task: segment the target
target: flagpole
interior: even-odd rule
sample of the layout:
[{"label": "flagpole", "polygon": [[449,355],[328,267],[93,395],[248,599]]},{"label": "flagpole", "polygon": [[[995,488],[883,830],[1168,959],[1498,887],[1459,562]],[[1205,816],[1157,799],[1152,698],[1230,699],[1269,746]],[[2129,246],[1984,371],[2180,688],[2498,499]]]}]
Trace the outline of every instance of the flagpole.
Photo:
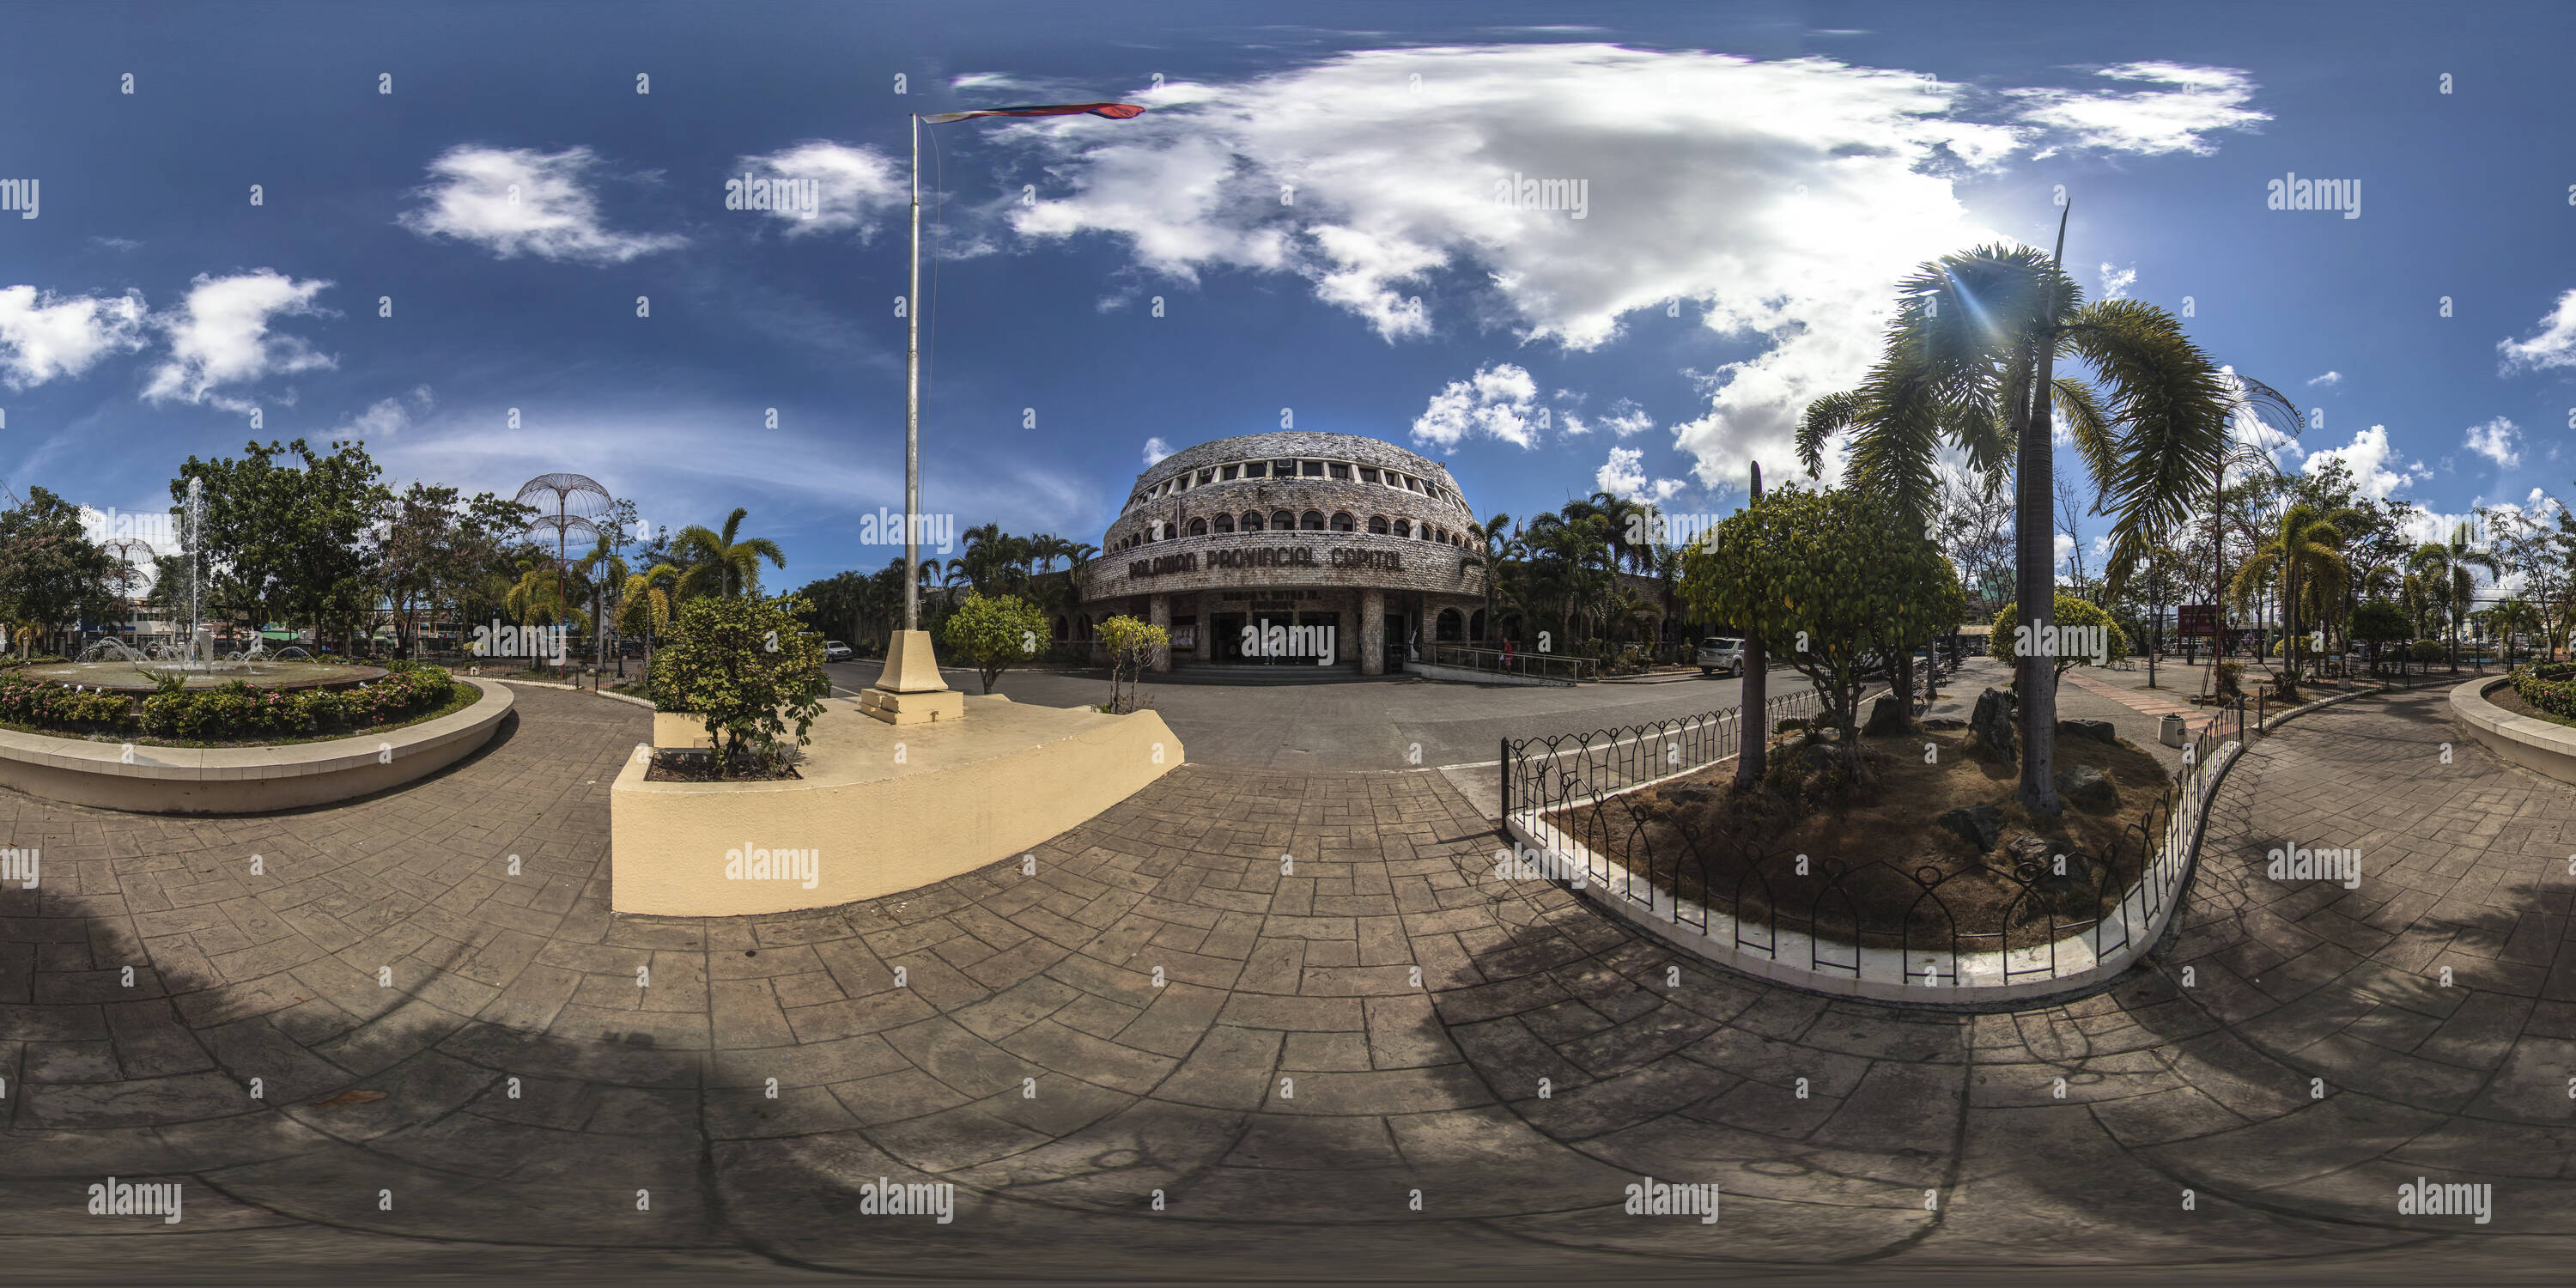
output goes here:
[{"label": "flagpole", "polygon": [[910,114],[912,159],[910,287],[906,303],[908,327],[904,562],[904,631],[918,631],[918,524],[919,447],[918,438],[919,392],[920,246],[919,113]]}]

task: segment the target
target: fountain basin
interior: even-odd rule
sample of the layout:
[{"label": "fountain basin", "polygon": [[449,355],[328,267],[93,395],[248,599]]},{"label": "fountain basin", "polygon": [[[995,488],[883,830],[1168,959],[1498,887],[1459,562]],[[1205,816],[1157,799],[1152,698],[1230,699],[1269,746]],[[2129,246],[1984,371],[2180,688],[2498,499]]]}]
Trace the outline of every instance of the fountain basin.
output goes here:
[{"label": "fountain basin", "polygon": [[36,796],[103,809],[139,813],[220,815],[261,813],[331,803],[397,787],[435,772],[477,751],[499,731],[514,702],[507,685],[482,685],[478,700],[463,711],[395,729],[317,741],[267,747],[201,748],[136,745],[0,730],[0,785]]},{"label": "fountain basin", "polygon": [[[388,672],[381,667],[298,661],[257,661],[247,663],[224,661],[212,665],[148,663],[154,669],[182,673],[188,689],[213,689],[237,680],[261,689],[296,690],[313,688],[346,689],[384,677]],[[128,661],[95,661],[35,665],[20,669],[20,674],[54,683],[148,696],[158,689],[154,680]]]}]

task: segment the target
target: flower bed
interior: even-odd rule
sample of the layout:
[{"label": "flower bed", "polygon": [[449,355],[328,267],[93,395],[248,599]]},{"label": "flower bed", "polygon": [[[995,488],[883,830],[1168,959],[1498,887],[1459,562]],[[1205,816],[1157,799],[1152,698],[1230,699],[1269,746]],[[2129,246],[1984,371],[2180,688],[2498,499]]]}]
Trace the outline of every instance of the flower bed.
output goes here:
[{"label": "flower bed", "polygon": [[2536,710],[2557,717],[2576,719],[2576,661],[2544,664],[2515,670],[2510,677],[2515,694]]},{"label": "flower bed", "polygon": [[280,740],[372,728],[402,721],[449,704],[457,689],[446,669],[396,662],[383,678],[342,692],[319,688],[290,691],[256,688],[238,680],[212,689],[169,689],[138,700],[117,692],[75,689],[16,676],[0,679],[0,721],[38,730],[76,734],[138,734],[195,741]]}]

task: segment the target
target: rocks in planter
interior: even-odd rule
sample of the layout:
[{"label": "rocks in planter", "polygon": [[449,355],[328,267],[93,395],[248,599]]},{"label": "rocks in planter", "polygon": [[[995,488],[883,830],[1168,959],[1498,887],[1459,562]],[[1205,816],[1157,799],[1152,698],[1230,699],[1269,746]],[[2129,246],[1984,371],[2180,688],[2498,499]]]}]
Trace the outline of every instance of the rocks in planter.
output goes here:
[{"label": "rocks in planter", "polygon": [[2098,769],[2088,766],[2076,766],[2057,773],[2056,784],[2059,795],[2067,801],[2093,808],[2115,808],[2119,801],[2115,786]]},{"label": "rocks in planter", "polygon": [[1906,729],[1906,714],[1903,702],[1892,694],[1875,699],[1862,732],[1868,736],[1885,736],[1903,733]]},{"label": "rocks in planter", "polygon": [[1979,695],[1969,722],[1969,727],[1977,741],[1994,754],[2007,758],[2017,755],[2014,730],[2013,703],[2010,695],[1999,689],[1987,688]]},{"label": "rocks in planter", "polygon": [[1993,850],[2001,835],[2003,820],[2000,810],[1990,804],[1952,809],[1939,817],[1935,823],[1968,841],[1981,854]]},{"label": "rocks in planter", "polygon": [[2116,742],[2117,735],[2114,727],[2110,721],[2093,719],[2060,719],[2056,729],[2060,735],[2088,738],[2107,743]]}]

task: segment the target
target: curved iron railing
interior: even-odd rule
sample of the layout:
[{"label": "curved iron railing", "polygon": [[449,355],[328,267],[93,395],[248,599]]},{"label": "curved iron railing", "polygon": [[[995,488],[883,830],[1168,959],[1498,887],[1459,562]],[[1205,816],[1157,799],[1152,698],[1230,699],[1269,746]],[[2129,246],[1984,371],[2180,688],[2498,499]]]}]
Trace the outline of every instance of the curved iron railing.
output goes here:
[{"label": "curved iron railing", "polygon": [[[2069,854],[2065,872],[2052,860],[1937,868],[1759,850],[1718,829],[1700,829],[1680,819],[1651,819],[1635,807],[1636,788],[1733,755],[1741,735],[1740,711],[1730,710],[1651,725],[1503,742],[1503,810],[1533,836],[1557,836],[1567,843],[1543,865],[1549,877],[1582,883],[1753,955],[1779,962],[1789,940],[1804,940],[1801,965],[1810,972],[1859,979],[1864,950],[1895,949],[1908,983],[1959,985],[1962,958],[1995,953],[2003,984],[2051,978],[2136,946],[2186,881],[2210,778],[2199,771],[2223,743],[2244,740],[2248,713],[2242,699],[2218,707],[2185,747],[2184,763],[2107,856]],[[1775,699],[1765,707],[1782,712],[1815,700],[1810,693]],[[1962,921],[1972,905],[1986,910],[1972,925]],[[2063,956],[2077,943],[2085,950],[2077,962]],[[2103,884],[2126,874],[2122,889]]]}]

